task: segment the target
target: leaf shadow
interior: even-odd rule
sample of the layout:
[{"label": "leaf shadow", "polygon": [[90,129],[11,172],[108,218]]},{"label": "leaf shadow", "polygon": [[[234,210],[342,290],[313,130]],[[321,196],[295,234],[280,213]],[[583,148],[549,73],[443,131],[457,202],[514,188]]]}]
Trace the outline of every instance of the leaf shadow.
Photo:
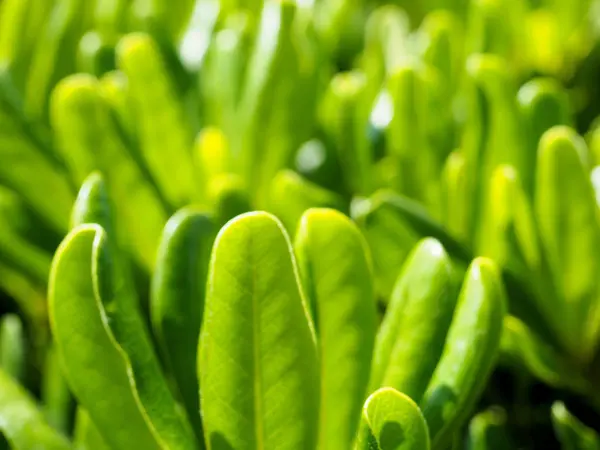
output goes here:
[{"label": "leaf shadow", "polygon": [[234,450],[234,448],[229,442],[221,433],[217,432],[212,432],[210,435],[210,448],[213,450]]},{"label": "leaf shadow", "polygon": [[400,423],[391,421],[385,423],[382,428],[379,435],[379,443],[381,450],[394,450],[400,447],[400,445],[404,442],[405,438],[405,433],[403,428]]}]

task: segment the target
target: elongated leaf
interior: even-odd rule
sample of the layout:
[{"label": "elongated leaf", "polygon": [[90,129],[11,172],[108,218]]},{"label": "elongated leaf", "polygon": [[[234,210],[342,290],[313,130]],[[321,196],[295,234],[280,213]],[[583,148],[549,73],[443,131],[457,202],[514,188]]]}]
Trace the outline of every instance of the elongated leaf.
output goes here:
[{"label": "elongated leaf", "polygon": [[88,3],[83,0],[64,0],[66,1],[55,2],[49,17],[41,31],[39,30],[32,62],[27,74],[25,109],[28,115],[38,118],[45,118],[47,114],[47,104],[50,91],[61,78],[75,71],[75,60],[76,48],[80,37],[90,23],[92,8],[87,7]]},{"label": "elongated leaf", "polygon": [[[600,330],[600,311],[598,304],[599,287],[597,274],[600,269],[600,261],[594,249],[600,246],[600,224],[598,220],[598,208],[588,172],[589,168],[587,149],[582,138],[568,127],[554,127],[545,133],[540,141],[535,206],[536,217],[544,250],[548,259],[554,283],[559,299],[553,310],[556,322],[561,324],[563,345],[574,355],[585,361],[590,358],[596,347],[598,334]],[[567,175],[570,183],[564,182]]]},{"label": "elongated leaf", "polygon": [[[500,266],[511,268],[516,273],[526,278],[533,274],[538,276],[542,274],[542,254],[537,229],[534,221],[532,209],[521,184],[518,174],[511,166],[501,165],[494,170],[488,184],[488,200],[485,208],[481,227],[480,240],[478,244],[478,253],[483,256],[487,256],[494,259]],[[548,308],[547,305],[539,304],[540,309]],[[542,301],[549,302],[547,297]]]},{"label": "elongated leaf", "polygon": [[442,76],[446,92],[451,95],[455,88],[459,78],[464,55],[463,54],[464,39],[463,39],[460,19],[448,9],[430,11],[425,18],[419,30],[419,35],[423,57],[424,61],[431,66],[436,68]]},{"label": "elongated leaf", "polygon": [[12,314],[6,314],[0,320],[0,366],[5,373],[11,376],[17,381],[21,381],[25,371],[25,342],[23,332],[23,326],[19,316]]},{"label": "elongated leaf", "polygon": [[[276,109],[273,103],[277,100],[284,102],[290,95],[284,91],[299,87],[294,85],[294,78],[287,73],[283,73],[283,68],[289,71],[295,62],[292,41],[292,26],[297,7],[295,3],[289,1],[277,2],[269,0],[264,3],[252,52],[248,64],[239,104],[240,117],[243,127],[243,133],[235,136],[237,140],[233,145],[235,149],[240,149],[240,171],[249,187],[253,191],[265,187],[272,177],[285,163],[289,155],[281,154],[281,148],[273,147],[274,152],[264,152],[268,135],[263,132],[265,124],[272,121],[274,115],[285,115],[284,111]],[[270,126],[270,130],[275,133],[275,127]],[[296,126],[300,126],[296,120]]]},{"label": "elongated leaf", "polygon": [[391,388],[381,388],[372,394],[367,400],[364,406],[361,423],[361,429],[355,450],[430,450],[430,440],[426,422],[416,403],[407,396]]},{"label": "elongated leaf", "polygon": [[568,411],[563,402],[556,402],[552,405],[551,412],[552,421],[556,434],[562,445],[563,450],[596,450],[600,449],[600,436],[592,429],[582,423]]},{"label": "elongated leaf", "polygon": [[269,214],[258,212],[241,215],[229,222],[217,236],[211,259],[205,313],[199,348],[199,374],[201,389],[201,409],[208,448],[212,450],[289,450],[301,448],[312,449],[316,447],[319,397],[318,391],[319,381],[317,355],[314,333],[305,301],[302,296],[289,240],[280,222]]},{"label": "elongated leaf", "polygon": [[[381,190],[369,199],[365,208],[355,215],[356,219],[362,225],[373,253],[376,271],[384,272],[390,284],[389,290],[383,291],[387,297],[397,273],[392,273],[391,267],[379,262],[379,258],[394,262],[393,268],[400,266],[409,250],[420,237],[431,236],[440,241],[453,260],[466,266],[473,258],[472,250],[457,240],[439,223],[433,219],[421,205],[409,199],[386,190]],[[560,341],[544,319],[535,303],[534,292],[521,281],[522,277],[509,270],[503,270],[502,278],[511,300],[511,312],[523,319],[541,336],[557,348],[561,348]],[[412,236],[412,244],[404,243],[400,236]]]},{"label": "elongated leaf", "polygon": [[84,225],[75,229],[65,238],[55,257],[50,279],[49,296],[50,322],[57,348],[68,383],[79,403],[87,410],[108,444],[117,449],[130,449],[139,446],[150,449],[160,448],[138,406],[138,402],[131,388],[126,355],[115,344],[108,331],[107,320],[95,291],[93,280],[93,261],[96,257],[94,248],[107,242],[102,229],[95,225]]},{"label": "elongated leaf", "polygon": [[394,115],[387,130],[388,151],[394,158],[397,168],[398,177],[395,187],[401,193],[429,205],[435,196],[434,189],[435,168],[434,151],[427,137],[425,128],[427,84],[424,71],[412,64],[404,64],[395,69],[389,78],[388,87],[393,104]]},{"label": "elongated leaf", "polygon": [[480,219],[487,197],[487,182],[498,165],[505,164],[513,166],[521,178],[526,194],[530,194],[532,190],[532,177],[535,165],[535,153],[527,150],[527,141],[523,122],[520,118],[513,78],[514,74],[509,71],[506,61],[498,56],[486,54],[484,55],[471,55],[467,61],[467,71],[470,89],[469,100],[469,126],[466,130],[462,149],[467,166],[468,190],[473,196],[470,202],[471,237],[475,243],[478,238],[476,227]]},{"label": "elongated leaf", "polygon": [[192,156],[192,147],[193,143],[191,131],[186,128],[186,117],[175,91],[157,45],[148,35],[142,34],[127,35],[117,46],[118,66],[128,76],[130,97],[134,105],[139,127],[142,154],[161,190],[174,208],[184,206],[190,199],[197,198],[200,192],[199,180],[194,179]]},{"label": "elongated leaf", "polygon": [[459,152],[452,152],[447,158],[442,172],[441,191],[441,200],[440,204],[441,210],[441,221],[446,229],[461,242],[469,242],[469,220],[468,213],[469,209],[467,204],[470,195],[467,190],[465,157]]},{"label": "elongated leaf", "polygon": [[357,227],[346,217],[335,210],[323,209],[309,209],[302,217],[295,240],[295,248],[305,291],[310,301],[318,337],[317,342],[320,354],[321,384],[319,423],[319,442],[316,448],[346,450],[351,448],[357,430],[360,411],[366,397],[370,363],[373,351],[377,321],[372,272],[367,246]]},{"label": "elongated leaf", "polygon": [[[203,103],[203,116],[212,124],[216,125],[229,136],[234,136],[239,130],[239,124],[237,120],[237,105],[240,97],[245,68],[250,54],[250,47],[252,35],[252,22],[248,13],[238,12],[227,20],[224,27],[215,34],[207,52],[206,58],[208,62],[202,69],[201,84]],[[221,8],[225,7],[221,3]],[[199,53],[196,49],[194,53]]]},{"label": "elongated leaf", "polygon": [[0,370],[0,430],[9,443],[11,448],[17,450],[28,450],[32,449],[49,450],[67,450],[71,448],[66,438],[55,431],[47,424],[34,401],[24,389],[2,370]]},{"label": "elongated leaf", "polygon": [[[139,165],[147,169],[140,151],[137,133],[137,124],[134,109],[129,100],[129,83],[127,78],[123,72],[116,70],[104,74],[99,80],[99,86],[102,96],[106,103],[110,107],[110,111],[117,125],[117,129],[121,131],[128,148],[132,153]],[[145,173],[151,174],[149,170],[145,170]],[[153,179],[150,175],[148,179]]]},{"label": "elongated leaf", "polygon": [[452,270],[449,258],[441,244],[434,239],[429,238],[420,242],[408,258],[400,273],[377,337],[371,374],[370,387],[371,391],[384,386],[390,386],[406,394],[416,402],[421,400],[441,355],[456,303],[456,290],[452,278]]},{"label": "elongated leaf", "polygon": [[113,223],[106,191],[100,179],[92,177],[89,183],[90,189],[81,191],[85,194],[79,196],[75,210],[80,212],[80,216],[83,222],[100,224],[106,231],[102,242],[96,248],[92,265],[95,291],[108,324],[110,337],[126,356],[132,389],[146,418],[155,432],[160,443],[179,449],[194,449],[196,445],[189,422],[174,399],[163,376],[141,313],[127,262],[120,257],[119,248],[114,239]]},{"label": "elongated leaf", "polygon": [[0,43],[0,60],[8,66],[13,76],[19,83],[18,88],[22,90],[28,67],[33,51],[37,35],[32,32],[39,33],[39,27],[43,25],[53,5],[53,1],[43,2],[37,2],[33,0],[4,0],[0,6]]},{"label": "elongated leaf", "polygon": [[[550,331],[551,340],[544,336],[549,343],[563,351],[564,332],[563,317],[556,314],[560,307],[560,297],[557,293],[550,269],[542,247],[532,208],[524,191],[517,172],[511,166],[499,165],[493,173],[487,190],[489,195],[480,226],[478,254],[492,258],[504,269],[504,276],[508,286],[508,281],[512,276],[529,295],[524,300],[511,293],[511,312],[519,316],[532,326],[541,323]],[[540,333],[539,327],[535,330]]]},{"label": "elongated leaf", "polygon": [[153,267],[156,248],[161,231],[167,217],[164,207],[156,193],[153,186],[125,147],[109,116],[108,108],[101,95],[97,81],[89,75],[74,75],[63,80],[56,88],[52,98],[52,120],[65,156],[79,177],[78,182],[82,182],[94,168],[101,170],[106,180],[106,186],[114,203],[124,233],[118,236],[120,243],[126,246],[141,264],[149,269]]},{"label": "elongated leaf", "polygon": [[335,74],[332,79],[322,101],[320,113],[321,119],[326,132],[335,146],[342,169],[344,191],[350,194],[361,195],[369,195],[372,190],[372,169],[373,159],[372,150],[365,131],[369,118],[370,107],[365,74],[358,71]]},{"label": "elongated leaf", "polygon": [[152,280],[151,297],[151,316],[154,333],[162,348],[162,352],[166,365],[176,382],[179,397],[185,406],[199,440],[203,440],[199,409],[199,390],[196,369],[197,348],[204,307],[205,290],[211,249],[216,231],[212,219],[207,215],[191,209],[182,209],[167,222],[158,252],[157,263]]},{"label": "elongated leaf", "polygon": [[517,95],[519,106],[523,116],[526,121],[529,144],[529,152],[536,152],[539,141],[544,132],[554,126],[561,125],[571,125],[571,114],[569,100],[567,94],[555,80],[550,78],[539,78],[530,81],[521,87]]},{"label": "elongated leaf", "polygon": [[525,49],[523,44],[526,40],[523,26],[526,2],[522,0],[499,0],[497,1],[480,1],[468,4],[469,22],[466,39],[467,49],[467,54],[479,53],[496,55],[506,59],[507,63],[519,70],[524,63]]},{"label": "elongated leaf", "polygon": [[467,271],[454,316],[446,340],[442,355],[420,405],[428,424],[434,448],[442,448],[451,442],[453,432],[467,417],[483,389],[495,362],[502,332],[502,325],[506,310],[504,289],[497,268],[491,260],[484,258],[476,258]]}]

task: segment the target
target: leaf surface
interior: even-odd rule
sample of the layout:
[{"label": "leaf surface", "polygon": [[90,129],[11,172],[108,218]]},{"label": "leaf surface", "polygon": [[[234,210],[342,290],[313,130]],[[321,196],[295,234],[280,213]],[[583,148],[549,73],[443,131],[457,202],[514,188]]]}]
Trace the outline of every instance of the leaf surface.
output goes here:
[{"label": "leaf surface", "polygon": [[367,394],[367,386],[377,324],[377,315],[370,257],[365,241],[357,227],[349,218],[334,210],[312,208],[302,216],[294,244],[305,290],[310,301],[318,337],[317,344],[320,356],[321,377],[319,441],[317,448],[331,450],[335,449],[344,450],[351,448],[357,430],[360,411]]},{"label": "leaf surface", "polygon": [[289,240],[280,222],[269,213],[255,212],[236,217],[222,229],[216,239],[211,258],[206,305],[199,348],[199,374],[201,389],[201,408],[208,448],[212,450],[234,449],[239,450],[276,450],[314,449],[317,441],[319,382],[317,354],[314,333],[305,301],[299,287],[299,282]]}]

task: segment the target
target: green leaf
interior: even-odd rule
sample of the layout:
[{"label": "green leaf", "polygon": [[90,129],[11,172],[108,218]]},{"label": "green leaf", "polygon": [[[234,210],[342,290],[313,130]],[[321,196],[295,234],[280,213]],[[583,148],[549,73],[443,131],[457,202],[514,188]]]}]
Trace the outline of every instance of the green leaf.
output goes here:
[{"label": "green leaf", "polygon": [[94,13],[94,26],[104,35],[114,35],[123,31],[126,25],[124,22],[127,17],[127,10],[130,6],[131,0],[105,0],[96,3]]},{"label": "green leaf", "polygon": [[505,411],[498,408],[491,408],[476,415],[471,421],[469,425],[467,441],[467,450],[510,450],[516,447],[512,444],[507,431],[507,420]]},{"label": "green leaf", "polygon": [[365,50],[363,56],[362,66],[367,76],[373,96],[377,94],[387,75],[402,62],[409,52],[408,37],[410,30],[409,18],[405,10],[397,4],[386,4],[375,9],[368,17],[365,29]]},{"label": "green leaf", "polygon": [[334,210],[314,208],[307,211],[301,218],[294,245],[305,291],[310,301],[318,338],[317,343],[320,355],[321,383],[319,422],[319,442],[316,448],[331,450],[335,449],[344,450],[351,448],[357,430],[360,411],[367,394],[367,386],[377,324],[377,315],[370,257],[365,241],[357,227],[349,218]]},{"label": "green leaf", "polygon": [[216,231],[212,218],[189,207],[176,213],[166,224],[158,251],[157,261],[152,280],[150,311],[154,334],[161,347],[163,358],[166,366],[176,382],[178,396],[182,401],[199,440],[203,440],[201,422],[199,412],[199,389],[196,371],[197,348],[204,308],[205,290],[211,249]]},{"label": "green leaf", "polygon": [[199,198],[202,186],[195,178],[192,159],[193,136],[192,131],[188,129],[185,112],[176,92],[157,44],[150,36],[142,33],[128,35],[120,41],[117,47],[118,66],[127,76],[129,83],[129,91],[139,125],[140,140],[143,157],[158,185],[173,208],[181,207],[191,200]]},{"label": "green leaf", "polygon": [[417,403],[421,400],[442,353],[447,333],[451,323],[456,302],[456,289],[452,277],[452,269],[449,257],[440,243],[434,239],[428,238],[421,241],[411,253],[401,271],[395,286],[385,315],[377,336],[373,360],[370,384],[371,391],[384,386],[390,386],[409,396]]},{"label": "green leaf", "polygon": [[302,295],[289,240],[280,222],[267,213],[255,212],[239,216],[228,223],[218,234],[212,253],[204,318],[199,347],[199,374],[201,389],[201,408],[207,444],[210,450],[234,449],[239,450],[291,450],[301,448],[312,449],[316,447],[319,400],[319,383],[317,350],[308,308]]},{"label": "green leaf", "polygon": [[496,0],[494,1],[480,1],[473,3],[469,3],[468,11],[470,20],[466,38],[467,54],[482,53],[497,55],[505,59],[507,64],[521,70],[526,62],[525,58],[527,45],[523,45],[528,41],[524,25],[527,8],[525,0]]},{"label": "green leaf", "polygon": [[65,376],[73,393],[81,405],[87,410],[108,444],[116,449],[130,449],[138,446],[149,449],[160,448],[139,407],[139,402],[131,388],[130,367],[125,353],[116,345],[108,327],[106,314],[102,307],[94,282],[94,266],[100,244],[106,246],[106,236],[98,225],[84,225],[76,228],[63,241],[56,254],[50,279],[49,294],[50,323]]},{"label": "green leaf", "polygon": [[430,450],[430,440],[426,422],[416,403],[407,396],[391,388],[381,388],[372,394],[365,403],[361,420],[361,429],[355,450]]},{"label": "green leaf", "polygon": [[[103,74],[99,81],[99,87],[102,97],[110,109],[111,114],[128,147],[139,166],[143,166],[148,178],[153,180],[143,160],[139,146],[137,131],[137,125],[135,113],[129,99],[129,83],[127,78],[123,72],[116,70]],[[165,204],[169,203],[161,196]],[[158,192],[154,182],[153,185]]]},{"label": "green leaf", "polygon": [[[533,274],[539,277],[542,273],[543,257],[532,209],[523,189],[517,172],[511,166],[501,165],[494,170],[488,184],[488,199],[485,206],[479,233],[478,254],[492,258],[502,267],[507,267],[526,279]],[[539,304],[540,309],[548,309],[547,305]],[[544,298],[543,302],[548,302],[548,298]]]},{"label": "green leaf", "polygon": [[428,423],[434,449],[442,448],[450,442],[454,432],[466,419],[482,391],[495,363],[502,332],[502,325],[506,310],[504,289],[497,269],[493,262],[486,258],[476,258],[469,267],[458,300],[456,308],[441,357],[420,406]]},{"label": "green leaf", "polygon": [[23,332],[23,326],[19,316],[12,314],[5,314],[0,320],[0,366],[5,373],[18,381],[22,381],[25,371],[25,340]]},{"label": "green leaf", "polygon": [[561,402],[556,402],[552,405],[551,412],[551,416],[554,429],[557,436],[562,445],[563,450],[596,450],[600,449],[600,436],[592,429],[582,423],[568,411],[565,405]]},{"label": "green leaf", "polygon": [[[553,312],[560,327],[560,337],[568,351],[583,362],[588,361],[596,349],[600,327],[600,310],[598,302],[599,289],[597,273],[600,269],[600,260],[595,250],[600,244],[600,224],[594,190],[590,180],[587,149],[584,140],[568,127],[554,127],[546,132],[540,141],[535,204],[535,211],[543,248],[548,259],[554,284],[559,300],[554,306]],[[566,176],[570,183],[564,182]]]},{"label": "green leaf", "polygon": [[557,81],[551,78],[537,78],[528,82],[521,87],[518,92],[517,97],[522,116],[526,120],[529,142],[529,151],[533,153],[537,151],[539,141],[545,131],[554,126],[561,125],[571,125],[572,121],[571,119],[572,115],[567,92],[563,89]]},{"label": "green leaf", "polygon": [[271,184],[269,208],[282,222],[289,233],[295,233],[302,214],[308,209],[312,207],[323,207],[341,210],[345,207],[343,199],[336,194],[317,185],[303,178],[295,172],[286,169],[278,173],[273,179]]},{"label": "green leaf", "polygon": [[441,221],[446,229],[461,242],[470,242],[469,229],[469,208],[467,203],[470,197],[468,190],[465,159],[461,152],[456,151],[449,154],[444,165],[441,176],[441,192],[440,213]]},{"label": "green leaf", "polygon": [[[220,128],[229,136],[234,136],[239,130],[239,124],[237,120],[237,106],[240,98],[246,65],[249,58],[253,21],[247,13],[237,12],[226,20],[223,28],[216,32],[206,54],[207,63],[203,65],[200,79],[203,104],[203,117],[210,123]],[[194,48],[194,54],[198,55],[198,50]]]},{"label": "green leaf", "polygon": [[[291,69],[297,64],[293,41],[292,27],[297,8],[296,3],[289,1],[275,1],[269,0],[264,3],[257,27],[256,36],[248,63],[239,103],[239,118],[242,124],[242,134],[238,131],[233,137],[237,138],[232,147],[239,151],[240,159],[238,168],[249,188],[254,192],[267,188],[271,179],[287,162],[289,156],[277,143],[268,151],[264,151],[268,144],[269,133],[265,133],[265,124],[271,124],[268,128],[273,135],[277,135],[277,129],[274,125],[283,125],[274,121],[274,116],[281,115],[280,120],[286,120],[288,114],[277,106],[283,107],[294,88],[299,88],[295,84],[296,78],[291,74],[299,69]],[[301,125],[296,118],[296,128]]]},{"label": "green leaf", "polygon": [[398,67],[390,74],[387,85],[393,105],[393,117],[387,129],[388,153],[393,156],[396,165],[397,179],[395,186],[398,192],[427,204],[433,203],[436,195],[436,171],[435,150],[432,146],[432,142],[428,139],[426,127],[428,109],[427,104],[429,92],[435,89],[430,80],[429,73],[421,67],[411,64],[403,64]]},{"label": "green leaf", "polygon": [[42,119],[46,118],[48,97],[55,84],[63,77],[75,71],[75,61],[76,49],[79,39],[89,25],[93,8],[89,8],[87,2],[83,0],[67,0],[59,2],[55,2],[48,19],[38,32],[38,36],[33,57],[27,74],[25,105],[25,110],[28,116]]},{"label": "green leaf", "polygon": [[19,83],[18,89],[22,91],[36,39],[39,35],[39,28],[44,24],[53,5],[53,1],[41,2],[33,0],[4,0],[0,5],[0,50],[0,61],[7,65],[12,75]]},{"label": "green leaf", "polygon": [[27,392],[2,370],[0,370],[0,430],[9,443],[12,450],[29,450],[33,449],[48,450],[67,450],[71,448],[66,438],[55,431],[45,422],[43,416],[34,401]]},{"label": "green leaf", "polygon": [[140,311],[129,267],[126,260],[121,259],[115,240],[108,199],[101,179],[91,178],[89,190],[84,190],[77,203],[82,205],[80,209],[88,212],[81,217],[86,222],[99,224],[106,230],[105,239],[94,254],[93,270],[94,288],[106,316],[111,336],[127,357],[132,387],[143,411],[161,441],[176,448],[188,449],[197,447],[190,424],[173,397],[163,376],[153,348],[151,339]]},{"label": "green leaf", "polygon": [[469,203],[471,207],[471,236],[476,243],[478,238],[476,226],[481,218],[482,210],[487,199],[487,182],[498,165],[506,164],[515,168],[522,181],[525,192],[529,195],[532,190],[532,177],[535,165],[535,154],[531,151],[527,151],[527,142],[524,126],[517,103],[513,77],[506,60],[494,55],[471,55],[467,61],[467,69],[469,92],[468,126],[465,131],[462,149],[467,166],[468,190],[473,196]]},{"label": "green leaf", "polygon": [[[94,168],[98,168],[106,179],[106,187],[113,201],[124,234],[117,236],[121,243],[126,245],[141,265],[149,269],[153,267],[156,248],[164,224],[167,218],[165,209],[154,189],[152,183],[137,164],[123,143],[109,115],[108,107],[102,97],[98,82],[92,76],[79,74],[66,78],[59,83],[53,94],[51,102],[51,118],[65,157],[74,173],[78,173],[78,183],[82,183]],[[139,225],[142,220],[145,226]]]},{"label": "green leaf", "polygon": [[462,34],[460,18],[447,9],[433,10],[424,18],[418,33],[420,48],[424,62],[437,70],[440,74],[445,87],[446,95],[452,95],[457,86],[464,57],[463,52],[464,40]]},{"label": "green leaf", "polygon": [[342,169],[344,192],[357,195],[369,195],[372,190],[372,170],[373,158],[372,149],[365,133],[369,119],[370,105],[365,75],[359,71],[337,73],[331,80],[322,100],[320,108],[321,121],[326,132],[334,146]]}]

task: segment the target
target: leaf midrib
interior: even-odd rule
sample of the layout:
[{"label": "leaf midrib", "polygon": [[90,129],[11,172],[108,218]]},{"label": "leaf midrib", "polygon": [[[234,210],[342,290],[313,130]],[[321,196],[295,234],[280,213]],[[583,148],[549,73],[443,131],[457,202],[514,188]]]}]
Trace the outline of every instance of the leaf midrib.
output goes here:
[{"label": "leaf midrib", "polygon": [[252,288],[251,292],[252,298],[253,344],[253,357],[254,361],[253,365],[254,387],[255,392],[254,396],[255,432],[256,445],[258,450],[264,450],[264,426],[262,414],[263,406],[261,401],[262,397],[261,380],[260,376],[262,372],[261,367],[259,343],[261,329],[260,328],[260,315],[257,295],[256,294],[256,264],[254,256],[255,245],[253,233],[250,231],[249,236],[251,268],[251,282]]}]

